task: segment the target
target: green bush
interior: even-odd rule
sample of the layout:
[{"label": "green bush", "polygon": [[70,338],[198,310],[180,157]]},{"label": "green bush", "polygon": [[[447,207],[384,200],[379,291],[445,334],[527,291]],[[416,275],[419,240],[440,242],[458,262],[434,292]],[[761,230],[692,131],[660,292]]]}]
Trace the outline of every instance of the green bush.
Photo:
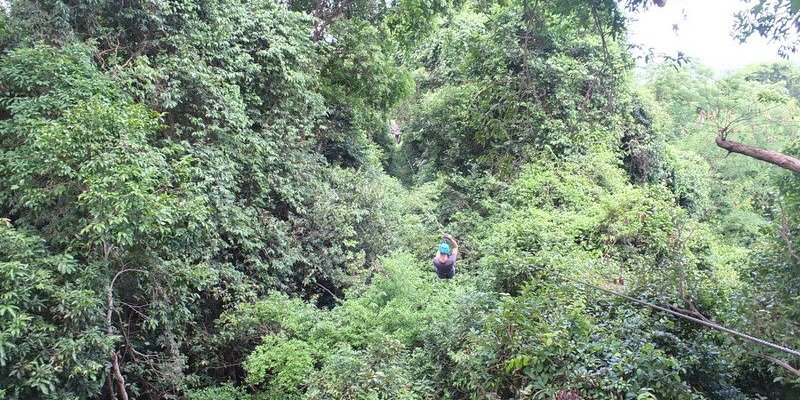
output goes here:
[{"label": "green bush", "polygon": [[188,400],[252,400],[253,398],[251,395],[244,393],[229,383],[216,387],[190,390],[187,394]]}]

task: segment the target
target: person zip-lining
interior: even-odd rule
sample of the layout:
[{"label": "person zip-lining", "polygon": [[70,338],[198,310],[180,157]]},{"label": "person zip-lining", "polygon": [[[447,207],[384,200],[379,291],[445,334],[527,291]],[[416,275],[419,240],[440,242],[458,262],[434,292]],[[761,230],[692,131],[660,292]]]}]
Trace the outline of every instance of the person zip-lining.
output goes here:
[{"label": "person zip-lining", "polygon": [[455,262],[457,258],[459,249],[457,241],[449,234],[444,234],[443,237],[444,241],[440,243],[436,254],[433,259],[433,264],[437,274],[440,279],[448,279],[453,278],[456,272],[455,267]]}]

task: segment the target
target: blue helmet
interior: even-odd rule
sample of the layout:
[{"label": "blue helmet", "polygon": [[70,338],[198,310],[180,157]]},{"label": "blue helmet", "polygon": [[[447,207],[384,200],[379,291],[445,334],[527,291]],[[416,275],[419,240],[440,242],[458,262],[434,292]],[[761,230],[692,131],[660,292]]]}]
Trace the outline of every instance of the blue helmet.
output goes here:
[{"label": "blue helmet", "polygon": [[439,253],[444,254],[450,254],[450,246],[446,243],[441,243],[438,248]]}]

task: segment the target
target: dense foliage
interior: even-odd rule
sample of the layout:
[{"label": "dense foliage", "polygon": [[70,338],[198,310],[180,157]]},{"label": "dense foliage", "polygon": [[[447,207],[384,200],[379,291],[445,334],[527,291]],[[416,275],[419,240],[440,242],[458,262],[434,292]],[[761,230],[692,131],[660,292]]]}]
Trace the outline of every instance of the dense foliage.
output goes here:
[{"label": "dense foliage", "polygon": [[[794,174],[740,155],[727,155],[713,143],[719,131],[752,145],[798,155],[796,120],[800,98],[800,69],[788,63],[753,66],[721,78],[701,66],[653,66],[637,84],[625,36],[625,12],[649,6],[648,1],[502,1],[432,2],[168,0],[154,2],[14,1],[0,20],[0,397],[12,399],[161,398],[198,399],[780,399],[800,396],[797,360],[605,294],[575,281],[588,282],[800,349],[800,240],[800,182]],[[455,279],[437,280],[429,261],[443,232],[451,232],[462,243]],[[751,16],[771,27],[760,9]]]}]

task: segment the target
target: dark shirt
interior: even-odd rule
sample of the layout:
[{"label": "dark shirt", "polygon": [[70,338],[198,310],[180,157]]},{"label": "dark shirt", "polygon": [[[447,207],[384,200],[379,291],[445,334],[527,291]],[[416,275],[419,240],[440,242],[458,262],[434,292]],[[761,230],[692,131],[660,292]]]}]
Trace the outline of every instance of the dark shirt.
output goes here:
[{"label": "dark shirt", "polygon": [[454,252],[454,253],[448,256],[447,260],[443,263],[439,261],[439,256],[438,254],[434,257],[433,262],[437,274],[439,278],[446,279],[452,278],[455,274],[455,269],[454,265],[458,254]]}]

